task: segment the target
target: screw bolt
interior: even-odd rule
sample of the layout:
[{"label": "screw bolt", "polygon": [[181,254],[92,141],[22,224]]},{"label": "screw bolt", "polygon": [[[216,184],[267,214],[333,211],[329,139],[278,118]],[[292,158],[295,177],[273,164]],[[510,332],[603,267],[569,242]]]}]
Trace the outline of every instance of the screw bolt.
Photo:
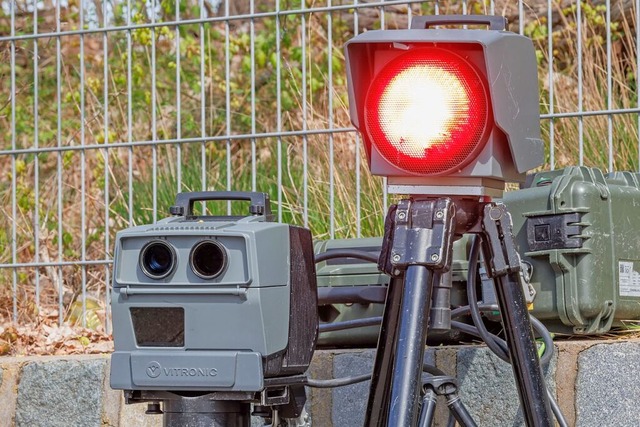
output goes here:
[{"label": "screw bolt", "polygon": [[398,254],[394,254],[392,258],[393,262],[399,262],[401,258],[402,257]]},{"label": "screw bolt", "polygon": [[439,258],[438,254],[432,254],[431,257],[431,261],[434,261],[435,262],[439,260]]},{"label": "screw bolt", "polygon": [[438,210],[437,212],[436,210],[435,216],[437,219],[441,219],[444,218],[444,211],[440,210]]},{"label": "screw bolt", "polygon": [[399,211],[398,214],[398,218],[399,220],[403,220],[406,219],[406,212],[404,211]]}]

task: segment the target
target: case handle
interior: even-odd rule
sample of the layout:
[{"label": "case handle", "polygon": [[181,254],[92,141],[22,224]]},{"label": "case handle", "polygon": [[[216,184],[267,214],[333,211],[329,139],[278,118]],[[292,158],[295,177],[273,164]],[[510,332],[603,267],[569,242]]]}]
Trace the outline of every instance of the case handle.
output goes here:
[{"label": "case handle", "polygon": [[427,29],[430,27],[438,25],[485,25],[489,26],[489,30],[504,31],[508,31],[508,22],[506,18],[502,16],[490,15],[435,15],[431,16],[419,16],[413,17],[410,29]]},{"label": "case handle", "polygon": [[177,194],[174,205],[170,207],[170,214],[176,216],[182,216],[189,217],[193,216],[193,206],[195,202],[202,201],[230,201],[235,200],[246,201],[250,201],[249,215],[259,215],[270,216],[271,214],[269,195],[267,193],[255,192],[221,191],[206,191],[204,192],[183,192]]}]

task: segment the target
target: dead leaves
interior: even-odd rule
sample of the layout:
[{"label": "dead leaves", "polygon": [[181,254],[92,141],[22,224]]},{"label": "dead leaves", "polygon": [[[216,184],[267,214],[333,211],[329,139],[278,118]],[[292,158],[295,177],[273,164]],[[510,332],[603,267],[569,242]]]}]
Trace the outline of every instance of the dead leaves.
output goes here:
[{"label": "dead leaves", "polygon": [[59,325],[57,311],[52,310],[47,313],[40,313],[36,321],[28,324],[16,325],[12,323],[0,324],[0,356],[55,355],[86,354],[92,354],[109,353],[113,351],[113,344],[111,336],[105,333],[102,327],[92,329],[66,324]]}]

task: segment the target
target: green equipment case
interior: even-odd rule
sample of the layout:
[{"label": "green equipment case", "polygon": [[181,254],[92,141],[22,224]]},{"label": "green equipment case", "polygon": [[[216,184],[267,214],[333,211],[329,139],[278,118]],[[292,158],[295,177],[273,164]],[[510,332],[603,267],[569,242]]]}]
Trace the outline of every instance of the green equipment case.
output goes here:
[{"label": "green equipment case", "polygon": [[[384,297],[390,277],[378,271],[377,264],[352,258],[338,258],[316,264],[317,282],[320,296],[318,311],[321,324],[332,323],[383,316],[383,298],[380,302],[332,303],[322,303],[322,288],[333,288],[357,287],[362,289],[365,300],[369,296],[373,300],[380,296]],[[369,326],[350,329],[320,333],[317,347],[374,347],[377,342],[380,326]],[[466,304],[466,288],[467,260],[469,242],[466,237],[454,244],[453,262],[451,276],[452,283],[451,298],[454,306]],[[316,242],[314,250],[316,254],[338,250],[350,249],[366,251],[378,257],[382,244],[382,237],[347,239],[338,239]],[[460,334],[453,336],[434,336],[435,341],[450,341],[457,338]],[[374,292],[382,288],[383,292]]]},{"label": "green equipment case", "polygon": [[531,312],[553,332],[575,334],[596,334],[608,332],[612,326],[620,326],[627,320],[640,319],[640,173],[616,172],[605,175],[598,169],[585,167],[570,167],[562,170],[538,173],[529,177],[527,188],[506,193],[503,200],[512,216],[516,243],[525,265],[530,269],[531,283],[536,292]]}]

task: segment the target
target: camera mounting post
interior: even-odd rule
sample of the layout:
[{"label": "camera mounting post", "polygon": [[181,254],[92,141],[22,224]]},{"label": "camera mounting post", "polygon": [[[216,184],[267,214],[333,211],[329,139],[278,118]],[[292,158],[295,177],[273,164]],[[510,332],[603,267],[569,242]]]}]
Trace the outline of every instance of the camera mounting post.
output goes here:
[{"label": "camera mounting post", "polygon": [[415,196],[390,207],[385,224],[385,236],[378,267],[392,276],[384,311],[382,327],[375,359],[365,422],[365,426],[413,426],[421,419],[428,419],[429,405],[421,405],[422,375],[423,361],[434,285],[450,269],[453,241],[465,234],[477,234],[482,240],[482,250],[489,275],[495,279],[497,295],[511,362],[527,426],[552,426],[551,410],[527,309],[521,278],[519,257],[515,249],[510,216],[505,207],[484,198],[461,197],[457,198]]}]

